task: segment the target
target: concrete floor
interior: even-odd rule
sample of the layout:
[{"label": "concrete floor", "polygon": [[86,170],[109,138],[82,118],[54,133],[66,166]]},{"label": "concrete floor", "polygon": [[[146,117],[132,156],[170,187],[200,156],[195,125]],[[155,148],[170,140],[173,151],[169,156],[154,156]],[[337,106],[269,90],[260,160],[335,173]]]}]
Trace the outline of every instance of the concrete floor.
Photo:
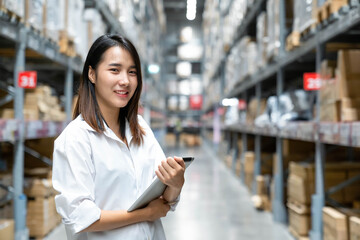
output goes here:
[{"label": "concrete floor", "polygon": [[[258,240],[262,239],[271,240],[294,240],[288,232],[286,226],[279,224],[273,222],[271,213],[262,212],[255,210],[250,199],[251,197],[248,191],[238,178],[228,169],[225,166],[212,151],[210,147],[205,144],[203,147],[190,149],[184,148],[176,149],[169,148],[165,150],[167,156],[194,156],[195,160],[191,166],[186,170],[186,181],[182,193],[181,200],[176,211],[170,213],[163,219],[163,223],[166,234],[168,240],[217,240],[221,239],[232,240],[238,240],[245,239]],[[64,227],[60,225],[45,239],[50,240],[62,240],[66,239]]]}]

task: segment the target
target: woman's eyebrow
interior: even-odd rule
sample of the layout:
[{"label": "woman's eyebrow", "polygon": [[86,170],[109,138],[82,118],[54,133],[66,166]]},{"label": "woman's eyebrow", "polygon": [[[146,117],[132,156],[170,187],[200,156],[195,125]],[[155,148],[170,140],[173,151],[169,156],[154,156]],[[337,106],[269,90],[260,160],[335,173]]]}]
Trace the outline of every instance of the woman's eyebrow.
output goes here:
[{"label": "woman's eyebrow", "polygon": [[[124,65],[117,63],[111,63],[107,66],[121,67]],[[134,65],[132,65],[128,68],[136,68],[136,66]]]},{"label": "woman's eyebrow", "polygon": [[109,66],[121,67],[122,65],[123,64],[114,63],[110,63]]}]

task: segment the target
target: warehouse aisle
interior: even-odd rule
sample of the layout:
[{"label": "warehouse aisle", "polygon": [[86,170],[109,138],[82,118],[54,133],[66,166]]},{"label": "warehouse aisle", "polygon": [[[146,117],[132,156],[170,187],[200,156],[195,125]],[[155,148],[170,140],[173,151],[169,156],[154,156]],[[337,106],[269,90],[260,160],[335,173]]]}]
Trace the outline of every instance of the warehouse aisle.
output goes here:
[{"label": "warehouse aisle", "polygon": [[[260,212],[255,210],[250,199],[251,197],[247,189],[235,175],[231,173],[212,151],[210,147],[206,145],[198,148],[181,148],[177,149],[171,148],[166,149],[167,156],[194,156],[196,159],[186,172],[186,181],[181,198],[181,201],[178,206],[176,212],[170,212],[167,217],[163,219],[163,223],[168,240],[217,240],[221,239],[234,240],[245,239],[258,240],[262,239],[271,240],[293,240],[285,226],[273,222],[271,214],[266,212]],[[64,226],[60,226],[48,236],[47,240],[60,240],[65,239]]]},{"label": "warehouse aisle", "polygon": [[271,213],[261,212],[255,210],[250,199],[251,197],[247,189],[235,175],[231,173],[212,151],[211,147],[205,146],[194,149],[179,149],[175,150],[169,149],[166,151],[168,155],[191,156],[195,156],[196,160],[187,170],[186,175],[186,180],[180,202],[175,213],[169,213],[163,223],[168,240],[218,240],[222,239],[233,240],[245,239],[258,240],[262,239],[273,240],[284,240],[293,239],[284,226],[273,222]]}]

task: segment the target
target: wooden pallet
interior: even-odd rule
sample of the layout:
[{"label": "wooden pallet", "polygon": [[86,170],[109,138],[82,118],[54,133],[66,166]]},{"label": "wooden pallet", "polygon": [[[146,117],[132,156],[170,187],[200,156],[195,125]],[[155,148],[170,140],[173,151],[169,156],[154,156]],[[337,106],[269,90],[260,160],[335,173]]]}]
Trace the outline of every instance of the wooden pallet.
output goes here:
[{"label": "wooden pallet", "polygon": [[24,18],[20,16],[16,13],[2,6],[0,7],[0,11],[4,13],[8,16],[11,21],[14,21],[20,23],[24,23]]},{"label": "wooden pallet", "polygon": [[298,32],[293,32],[290,34],[289,35],[286,40],[286,49],[287,51],[291,51],[296,48],[300,46],[301,45],[300,38],[301,34]]},{"label": "wooden pallet", "polygon": [[348,0],[328,0],[322,5],[324,6],[319,7],[317,11],[317,23],[320,24],[327,23],[331,22],[332,18],[331,20],[332,16],[335,20],[337,13],[338,15],[339,10],[346,6],[348,6]]},{"label": "wooden pallet", "polygon": [[307,236],[302,236],[297,233],[293,228],[289,227],[289,231],[294,238],[298,240],[309,240],[311,239]]},{"label": "wooden pallet", "polygon": [[316,30],[316,23],[314,23],[310,25],[306,28],[300,33],[300,42],[305,41],[309,38],[314,34],[315,34]]},{"label": "wooden pallet", "polygon": [[75,57],[76,55],[74,39],[68,36],[66,32],[62,31],[59,36],[59,44],[58,42],[59,48],[59,52],[66,55],[71,57]]}]

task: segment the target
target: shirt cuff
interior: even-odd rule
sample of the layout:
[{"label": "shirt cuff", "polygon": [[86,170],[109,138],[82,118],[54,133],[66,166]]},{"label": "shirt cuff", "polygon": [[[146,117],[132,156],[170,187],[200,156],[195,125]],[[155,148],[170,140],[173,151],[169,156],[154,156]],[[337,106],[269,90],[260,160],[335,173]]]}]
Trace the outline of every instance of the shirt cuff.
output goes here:
[{"label": "shirt cuff", "polygon": [[180,200],[180,194],[170,205],[170,211],[174,212],[175,211],[178,204]]},{"label": "shirt cuff", "polygon": [[85,229],[95,222],[100,219],[101,211],[102,210],[98,207],[96,205],[93,201],[89,200],[85,200],[81,202],[81,203],[72,213],[70,216],[71,222],[66,222],[65,220],[65,225],[73,236]]}]

